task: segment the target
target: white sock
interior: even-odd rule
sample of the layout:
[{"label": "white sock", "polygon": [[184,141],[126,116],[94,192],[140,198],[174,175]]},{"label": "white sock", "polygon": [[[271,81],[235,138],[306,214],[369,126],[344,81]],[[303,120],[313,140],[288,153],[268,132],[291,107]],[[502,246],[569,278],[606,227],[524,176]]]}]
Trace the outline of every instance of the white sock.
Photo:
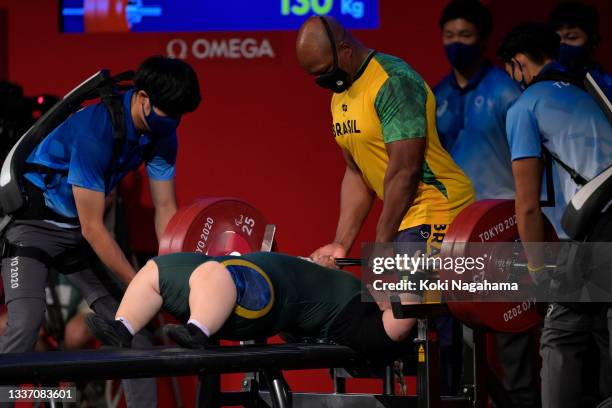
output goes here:
[{"label": "white sock", "polygon": [[210,333],[207,327],[197,320],[192,318],[190,318],[187,323],[189,324],[190,323],[194,325],[200,329],[207,337],[210,337]]},{"label": "white sock", "polygon": [[135,333],[133,328],[127,319],[123,317],[116,317],[115,321],[120,321],[126,328],[130,333],[133,337]]}]

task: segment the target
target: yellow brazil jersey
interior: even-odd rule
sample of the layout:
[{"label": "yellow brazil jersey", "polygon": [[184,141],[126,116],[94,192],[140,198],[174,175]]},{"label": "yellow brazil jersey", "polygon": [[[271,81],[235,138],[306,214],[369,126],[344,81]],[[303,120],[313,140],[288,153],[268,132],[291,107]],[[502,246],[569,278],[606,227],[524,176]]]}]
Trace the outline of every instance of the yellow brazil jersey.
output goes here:
[{"label": "yellow brazil jersey", "polygon": [[400,140],[425,137],[427,144],[422,174],[414,202],[402,220],[400,230],[423,224],[449,224],[462,209],[474,200],[474,192],[470,181],[441,146],[436,130],[435,101],[433,94],[422,78],[403,60],[383,53],[372,52],[364,63],[351,87],[343,93],[335,94],[332,99],[333,133],[337,143],[350,154],[361,171],[365,182],[382,200],[384,196],[384,177],[389,163],[385,144]]}]

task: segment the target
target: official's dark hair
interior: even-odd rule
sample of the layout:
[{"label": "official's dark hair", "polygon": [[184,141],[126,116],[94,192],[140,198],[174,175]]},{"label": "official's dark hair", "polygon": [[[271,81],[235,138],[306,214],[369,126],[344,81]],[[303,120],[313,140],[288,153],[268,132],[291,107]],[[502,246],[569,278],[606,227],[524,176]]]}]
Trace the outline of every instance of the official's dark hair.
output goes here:
[{"label": "official's dark hair", "polygon": [[536,23],[528,22],[519,24],[508,33],[497,50],[497,54],[504,62],[509,63],[519,53],[523,53],[534,62],[541,65],[547,58],[556,59],[559,51],[560,38],[550,26],[544,23]]},{"label": "official's dark hair", "polygon": [[439,21],[440,28],[443,29],[444,26],[448,21],[461,18],[475,25],[481,37],[487,37],[490,33],[492,29],[492,17],[489,9],[477,0],[452,0],[445,8]]},{"label": "official's dark hair", "polygon": [[551,13],[549,17],[549,23],[555,31],[564,26],[571,28],[580,28],[587,34],[589,43],[595,45],[600,41],[599,28],[599,16],[597,10],[592,6],[575,1],[571,1],[558,4]]},{"label": "official's dark hair", "polygon": [[198,78],[192,67],[183,61],[159,56],[153,56],[143,61],[135,74],[134,82],[137,89],[145,91],[149,96],[152,104],[168,115],[175,116],[194,111],[198,106],[201,100]]}]

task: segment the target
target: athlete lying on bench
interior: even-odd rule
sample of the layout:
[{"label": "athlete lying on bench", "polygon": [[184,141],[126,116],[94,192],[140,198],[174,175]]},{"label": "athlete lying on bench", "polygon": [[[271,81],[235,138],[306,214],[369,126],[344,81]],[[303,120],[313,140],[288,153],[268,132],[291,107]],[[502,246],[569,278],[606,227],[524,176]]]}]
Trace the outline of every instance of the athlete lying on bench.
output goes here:
[{"label": "athlete lying on bench", "polygon": [[106,345],[129,347],[133,335],[143,328],[161,308],[186,324],[164,326],[164,332],[179,345],[189,348],[204,348],[212,335],[220,339],[245,340],[270,337],[280,333],[299,338],[307,337],[321,339],[348,346],[359,352],[372,357],[392,357],[406,352],[411,346],[408,336],[415,319],[395,319],[388,305],[362,301],[361,282],[349,272],[323,267],[303,259],[277,253],[260,252],[236,256],[211,257],[194,253],[177,253],[153,258],[139,271],[128,287],[116,315],[116,321],[106,320],[96,314],[89,315],[87,322],[94,335]]}]

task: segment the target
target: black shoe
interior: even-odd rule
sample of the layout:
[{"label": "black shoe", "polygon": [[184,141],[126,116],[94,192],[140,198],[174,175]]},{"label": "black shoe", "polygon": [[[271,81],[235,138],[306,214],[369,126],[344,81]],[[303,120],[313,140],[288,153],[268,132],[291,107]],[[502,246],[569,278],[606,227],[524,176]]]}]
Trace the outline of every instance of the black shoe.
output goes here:
[{"label": "black shoe", "polygon": [[202,349],[206,347],[209,339],[204,332],[192,323],[185,324],[187,325],[168,324],[163,327],[164,334],[180,346],[185,348],[196,349]]},{"label": "black shoe", "polygon": [[133,336],[131,334],[122,322],[115,320],[107,320],[94,313],[86,315],[86,324],[96,338],[106,345],[112,346],[130,348]]}]

